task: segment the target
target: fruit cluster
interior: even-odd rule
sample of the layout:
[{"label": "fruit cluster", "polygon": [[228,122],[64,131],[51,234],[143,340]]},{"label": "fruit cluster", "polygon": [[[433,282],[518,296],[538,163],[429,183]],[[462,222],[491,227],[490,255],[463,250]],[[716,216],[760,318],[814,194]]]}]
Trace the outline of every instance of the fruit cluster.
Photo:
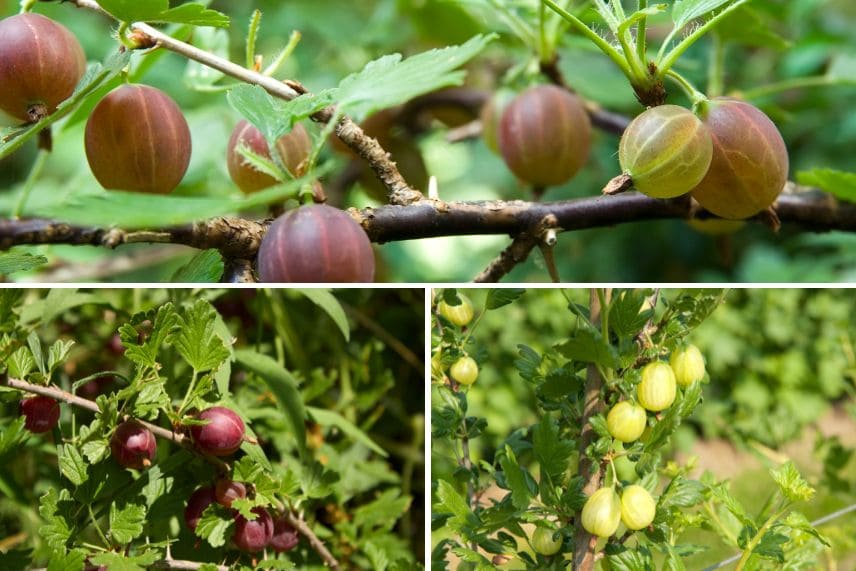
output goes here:
[{"label": "fruit cluster", "polygon": [[632,464],[623,452],[623,444],[634,442],[642,438],[648,426],[647,411],[658,413],[670,407],[676,399],[678,386],[686,388],[702,380],[705,375],[705,362],[697,346],[688,344],[673,350],[668,363],[657,360],[649,363],[642,368],[640,381],[636,387],[636,400],[621,400],[611,408],[606,417],[607,430],[615,440],[614,476],[611,485],[598,489],[588,499],[582,510],[582,525],[589,533],[601,537],[608,537],[615,534],[621,522],[630,530],[640,530],[651,524],[656,514],[656,503],[648,490],[639,485],[630,485],[623,488],[620,497],[616,489],[620,480],[636,479]]},{"label": "fruit cluster", "polygon": [[[169,95],[154,87],[126,84],[115,89],[98,102],[87,120],[85,131],[85,152],[92,174],[105,189],[160,194],[169,194],[180,184],[189,166],[192,148],[191,133],[181,109]],[[35,122],[47,116],[72,95],[86,68],[85,54],[76,37],[63,26],[42,15],[26,13],[3,19],[0,25],[0,108],[14,118],[27,123]],[[294,209],[277,219],[262,244],[257,264],[261,282],[372,282],[374,278],[374,258],[369,240],[358,224],[345,213],[330,206],[310,206]],[[227,146],[226,164],[232,181],[245,193],[256,192],[277,184],[277,180],[254,163],[252,157],[272,161],[294,178],[306,174],[313,141],[301,123],[276,141],[274,158],[262,132],[244,120],[235,126]]]},{"label": "fruit cluster", "polygon": [[[472,303],[465,295],[458,293],[457,296],[460,302],[455,305],[442,300],[437,305],[437,311],[442,318],[454,326],[463,329],[472,321],[474,314]],[[477,379],[479,372],[478,363],[471,357],[465,353],[448,367],[449,377],[460,385],[468,386],[473,384]],[[445,369],[442,359],[442,351],[437,349],[432,356],[432,371],[439,376],[445,373]]]},{"label": "fruit cluster", "polygon": [[234,519],[234,530],[231,541],[239,550],[252,553],[260,551],[266,547],[270,547],[277,552],[284,552],[294,549],[299,542],[298,532],[284,515],[278,514],[273,517],[266,509],[259,507],[252,508],[253,519],[247,519],[231,507],[235,500],[247,498],[252,492],[252,487],[242,482],[221,478],[216,481],[214,485],[201,487],[194,491],[188,499],[184,512],[184,519],[189,531],[195,532],[206,508],[215,503],[229,510]]},{"label": "fruit cluster", "polygon": [[[774,123],[762,112],[750,104],[734,99],[717,98],[704,101],[698,106],[698,115],[677,105],[664,105],[648,109],[635,118],[624,132],[619,145],[619,163],[637,190],[654,198],[672,198],[690,193],[705,209],[722,218],[736,220],[748,218],[770,207],[784,187],[789,167],[787,149]],[[566,183],[582,168],[590,153],[591,125],[583,101],[564,89],[549,84],[531,88],[510,100],[504,90],[485,105],[482,114],[483,133],[487,146],[499,151],[508,167],[517,177],[538,188]]]},{"label": "fruit cluster", "polygon": [[[204,425],[193,423],[188,430],[195,449],[201,454],[220,457],[234,454],[239,448],[245,437],[245,426],[240,416],[227,407],[213,406],[195,415],[195,420],[205,421]],[[299,542],[298,532],[294,529],[285,516],[279,515],[274,519],[264,508],[257,507],[252,510],[256,517],[248,520],[233,509],[235,529],[232,540],[237,549],[248,552],[256,552],[268,546],[280,553],[293,549]],[[117,425],[110,439],[111,455],[120,466],[143,471],[151,466],[157,455],[157,440],[151,430],[136,420],[127,420]],[[185,521],[191,532],[195,530],[205,508],[215,502],[231,510],[233,501],[248,497],[248,484],[220,478],[214,486],[199,488],[189,497],[184,514]],[[56,427],[60,416],[60,405],[55,399],[40,395],[22,399],[19,408],[26,429],[34,433],[44,433]]]}]

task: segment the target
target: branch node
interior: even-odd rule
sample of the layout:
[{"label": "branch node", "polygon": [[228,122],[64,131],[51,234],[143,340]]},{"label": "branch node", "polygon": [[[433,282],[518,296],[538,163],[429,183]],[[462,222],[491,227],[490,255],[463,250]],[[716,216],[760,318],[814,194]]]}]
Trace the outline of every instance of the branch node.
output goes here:
[{"label": "branch node", "polygon": [[601,194],[608,195],[616,195],[627,191],[633,188],[633,184],[632,177],[625,173],[611,179],[604,187]]}]

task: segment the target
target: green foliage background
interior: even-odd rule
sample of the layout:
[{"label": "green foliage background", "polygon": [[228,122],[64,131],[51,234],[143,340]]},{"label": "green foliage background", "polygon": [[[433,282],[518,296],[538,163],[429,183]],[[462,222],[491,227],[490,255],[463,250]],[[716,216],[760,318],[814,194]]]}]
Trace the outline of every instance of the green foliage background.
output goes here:
[{"label": "green foliage background", "polygon": [[[260,0],[250,2],[213,1],[209,5],[232,16],[227,50],[234,61],[243,62],[243,44],[250,12],[257,7],[264,13],[257,49],[268,61],[284,46],[292,29],[301,31],[303,39],[278,76],[298,79],[315,93],[334,85],[378,56],[398,52],[408,56],[428,49],[463,42],[478,33],[497,31],[501,36],[468,66],[467,86],[494,91],[509,68],[520,72],[532,67],[532,56],[510,32],[488,0],[324,0],[294,0],[287,2]],[[851,150],[856,142],[856,120],[850,111],[855,94],[856,10],[848,0],[755,0],[722,28],[731,39],[725,55],[726,93],[739,93],[779,82],[814,76],[837,77],[838,84],[752,98],[778,123],[791,155],[791,178],[814,168],[853,169]],[[813,235],[786,228],[779,236],[753,223],[735,235],[717,238],[697,233],[680,220],[642,223],[562,234],[556,254],[561,276],[567,281],[766,281],[799,282],[853,280],[856,237],[843,233]],[[190,122],[195,147],[190,169],[178,195],[234,197],[239,195],[226,174],[224,157],[227,138],[238,117],[222,93],[188,90],[186,61],[173,54],[163,54],[140,78],[165,90],[180,103]],[[507,199],[528,198],[528,193],[480,140],[451,145],[445,141],[446,128],[437,127],[417,139],[430,173],[438,177],[441,197],[448,200]],[[507,236],[445,238],[388,244],[378,248],[382,258],[380,279],[395,281],[469,281],[509,242]],[[599,51],[576,35],[567,34],[560,48],[560,65],[570,84],[586,97],[614,111],[634,116],[641,110],[623,76]],[[33,202],[56,200],[60,195],[98,190],[82,153],[84,111],[56,136],[56,149],[34,191]],[[617,173],[617,137],[598,131],[590,162],[575,180],[547,192],[546,201],[596,195],[605,182]],[[60,3],[38,3],[36,9],[68,25],[80,37],[90,61],[101,60],[116,48],[108,22],[101,16]],[[191,255],[179,251],[167,259],[137,261],[142,267],[107,278],[124,281],[167,280]],[[712,42],[708,36],[684,55],[677,69],[704,90]],[[6,195],[24,180],[35,152],[31,145],[0,163],[0,187]],[[51,260],[86,265],[116,254],[89,247],[27,248],[48,255]],[[547,274],[537,252],[509,276],[508,281],[547,281]],[[330,196],[334,205],[362,207],[376,203],[358,188]],[[668,18],[663,16],[650,22],[653,45],[666,34]],[[346,164],[326,149],[321,157],[335,159],[338,166],[326,179],[331,182]],[[14,13],[18,2],[0,0],[0,17]],[[670,102],[688,103],[678,89],[672,89]],[[132,253],[148,250],[149,246],[124,246],[119,252]],[[536,1],[513,2],[525,15]],[[208,30],[198,30],[194,41],[205,45]],[[512,86],[519,89],[525,82],[517,79]]]},{"label": "green foliage background", "polygon": [[[705,357],[710,383],[703,385],[703,400],[692,416],[679,427],[671,444],[672,457],[684,460],[700,454],[700,466],[727,472],[734,495],[750,509],[759,510],[771,488],[766,470],[790,457],[818,491],[817,499],[803,508],[811,520],[856,502],[856,438],[856,372],[852,320],[856,305],[852,291],[820,289],[732,289],[721,306],[688,337],[690,342],[697,345]],[[468,415],[488,419],[482,435],[469,443],[473,462],[494,463],[506,440],[514,438],[514,430],[537,423],[535,393],[515,368],[520,343],[540,353],[567,337],[573,323],[565,298],[553,289],[529,289],[517,302],[483,315],[468,352],[479,361],[480,377],[467,393]],[[832,543],[841,569],[856,563],[856,516],[852,513],[819,529]],[[432,478],[454,482],[454,455],[444,445],[432,450]],[[700,569],[733,554],[717,547],[687,560],[688,568]],[[469,289],[465,291],[477,310],[483,306],[487,290]],[[691,543],[716,546],[717,542],[708,532],[694,532]],[[588,290],[566,290],[573,302],[588,306]],[[675,290],[665,289],[662,294],[675,298]],[[435,544],[444,534],[434,533]]]}]

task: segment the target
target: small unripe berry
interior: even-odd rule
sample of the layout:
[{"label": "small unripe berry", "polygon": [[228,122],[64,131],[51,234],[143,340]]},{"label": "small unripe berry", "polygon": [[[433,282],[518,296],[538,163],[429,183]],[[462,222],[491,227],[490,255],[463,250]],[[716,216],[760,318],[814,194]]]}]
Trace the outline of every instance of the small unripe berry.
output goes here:
[{"label": "small unripe berry", "polygon": [[[237,150],[243,145],[255,154],[271,159],[271,154],[268,144],[263,135],[256,127],[243,119],[235,126],[227,146],[227,168],[234,183],[245,193],[255,192],[277,184],[276,179],[254,168]],[[312,142],[305,128],[298,122],[291,131],[278,139],[276,143],[276,150],[283,164],[293,176],[299,177],[306,173],[306,162],[312,150]]]},{"label": "small unripe berry", "polygon": [[195,531],[203,512],[209,505],[215,502],[215,495],[213,487],[208,486],[200,488],[194,491],[188,499],[187,505],[184,511],[184,519],[187,526],[191,531]]},{"label": "small unripe berry", "polygon": [[653,521],[656,514],[656,503],[649,492],[641,486],[637,485],[632,485],[624,488],[621,497],[621,520],[629,530],[639,530],[649,526]]},{"label": "small unripe berry", "polygon": [[181,181],[189,165],[191,153],[191,137],[188,125],[178,105],[163,91],[144,85],[123,85],[105,96],[93,110],[86,124],[85,137],[86,155],[94,176],[102,186],[108,189],[163,194],[170,193]]},{"label": "small unripe berry", "polygon": [[274,528],[273,535],[270,541],[270,547],[275,551],[279,553],[289,551],[295,548],[299,542],[299,535],[296,529],[292,527],[284,517],[280,517],[274,520]]},{"label": "small unripe berry", "polygon": [[675,105],[662,105],[647,110],[635,118],[622,135],[619,147],[619,159],[622,170],[632,177],[635,188],[646,195],[656,198],[671,198],[685,194],[694,188],[705,176],[710,165],[713,151],[712,139],[707,127],[689,110]]},{"label": "small unripe berry", "polygon": [[233,536],[233,542],[240,550],[253,553],[261,550],[268,545],[272,538],[274,530],[273,522],[271,517],[265,509],[258,507],[251,510],[257,517],[253,520],[248,520],[240,515],[236,515],[235,520],[235,528]]},{"label": "small unripe berry", "polygon": [[31,432],[36,433],[43,433],[53,429],[57,425],[60,414],[60,407],[58,402],[50,397],[39,395],[23,399],[20,403],[19,408],[19,413],[25,417],[24,427]]},{"label": "small unripe berry", "polygon": [[228,408],[220,406],[216,406],[205,410],[197,415],[197,419],[209,422],[203,425],[192,425],[190,429],[193,441],[199,451],[215,456],[224,456],[231,455],[239,449],[244,438],[245,432],[245,426],[242,420],[235,412]]},{"label": "small unripe berry", "polygon": [[606,420],[609,433],[618,440],[626,443],[635,441],[640,437],[646,426],[647,416],[645,410],[640,406],[629,401],[621,401],[614,406],[609,412]]},{"label": "small unripe berry", "polygon": [[123,467],[141,470],[150,466],[156,454],[156,439],[149,429],[135,421],[126,421],[117,426],[111,438],[111,451],[114,458]]},{"label": "small unripe berry", "polygon": [[457,295],[461,302],[457,305],[451,305],[442,300],[439,302],[437,307],[440,315],[455,325],[461,327],[465,326],[472,320],[474,313],[472,304],[468,298],[462,294],[458,293]]},{"label": "small unripe berry", "polygon": [[499,147],[506,164],[517,177],[535,186],[545,187],[563,184],[572,178],[586,162],[590,151],[591,123],[584,106],[577,96],[564,89],[550,85],[541,85],[530,89],[517,96],[506,108],[502,116],[499,133]]},{"label": "small unripe berry", "polygon": [[457,382],[463,385],[472,385],[477,379],[479,371],[478,366],[475,360],[468,356],[463,356],[450,366],[449,375]]},{"label": "small unripe berry", "polygon": [[775,124],[761,111],[750,104],[732,99],[715,99],[708,102],[703,118],[713,138],[713,155],[710,167],[705,177],[692,191],[692,195],[704,208],[720,217],[730,219],[743,219],[748,218],[764,210],[774,202],[783,189],[787,179],[789,164],[787,148]]},{"label": "small unripe berry", "polygon": [[260,281],[266,283],[279,282],[330,283],[353,282],[372,282],[374,278],[374,256],[369,239],[359,224],[345,212],[326,205],[309,205],[288,211],[273,222],[262,240],[259,250],[257,264]]},{"label": "small unripe berry", "polygon": [[33,122],[54,111],[59,104],[70,96],[85,72],[86,60],[82,47],[76,38],[67,28],[40,14],[23,13],[0,20],[0,108],[14,118],[29,122]]},{"label": "small unripe berry", "polygon": [[247,496],[246,487],[242,482],[238,482],[226,479],[219,479],[215,485],[215,497],[217,502],[224,507],[231,508],[233,501],[237,499],[243,499]]},{"label": "small unripe berry", "polygon": [[676,382],[681,386],[686,387],[695,382],[702,380],[705,374],[705,366],[704,359],[699,349],[694,345],[688,345],[685,347],[677,349],[672,353],[670,360],[670,365],[675,375]]},{"label": "small unripe berry", "polygon": [[661,411],[671,406],[676,397],[676,380],[670,365],[660,361],[653,361],[644,367],[641,374],[641,381],[637,388],[637,400],[646,409],[653,412]]},{"label": "small unripe berry", "polygon": [[556,534],[555,530],[542,527],[537,527],[532,536],[531,543],[535,551],[541,555],[550,556],[560,552],[562,545],[562,538],[560,534],[556,540],[552,537]]},{"label": "small unripe berry", "polygon": [[618,528],[621,518],[620,500],[614,489],[610,487],[604,487],[593,493],[587,500],[582,510],[581,519],[584,529],[590,534],[605,538],[614,534]]}]

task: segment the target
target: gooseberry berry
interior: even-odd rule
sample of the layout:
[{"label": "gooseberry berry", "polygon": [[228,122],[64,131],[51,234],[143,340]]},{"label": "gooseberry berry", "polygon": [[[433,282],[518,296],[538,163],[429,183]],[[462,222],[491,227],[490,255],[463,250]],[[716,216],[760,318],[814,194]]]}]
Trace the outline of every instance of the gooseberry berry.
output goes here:
[{"label": "gooseberry berry", "polygon": [[218,456],[224,456],[231,455],[239,449],[244,438],[245,432],[245,426],[242,420],[235,412],[228,408],[220,406],[216,406],[207,409],[196,415],[198,420],[209,421],[205,424],[192,425],[190,430],[194,444],[202,453]]},{"label": "gooseberry berry", "polygon": [[53,112],[59,104],[70,96],[85,72],[86,62],[84,51],[76,38],[67,28],[40,14],[25,13],[8,17],[0,21],[0,108],[14,118],[29,122],[34,122]]},{"label": "gooseberry berry", "polygon": [[478,366],[475,360],[468,356],[463,356],[450,366],[449,375],[457,382],[463,385],[472,385],[477,379],[479,371]]},{"label": "gooseberry berry", "polygon": [[555,540],[556,531],[545,527],[537,527],[532,536],[531,540],[531,544],[534,550],[541,555],[550,556],[559,552],[562,546],[563,541],[561,533]]},{"label": "gooseberry berry", "polygon": [[619,525],[621,517],[620,499],[612,487],[604,487],[594,492],[587,500],[582,510],[581,519],[583,527],[588,533],[600,537],[609,537],[615,533]]},{"label": "gooseberry berry", "polygon": [[458,305],[450,305],[444,300],[439,301],[437,308],[441,316],[455,325],[461,327],[465,326],[472,320],[474,313],[472,304],[468,298],[462,294],[458,293],[457,295],[460,301]]},{"label": "gooseberry berry", "polygon": [[635,403],[628,401],[621,401],[614,406],[609,412],[606,420],[609,433],[618,440],[624,442],[632,442],[636,440],[640,437],[646,426],[647,416],[644,408]]},{"label": "gooseberry berry", "polygon": [[686,387],[697,381],[699,381],[705,376],[705,366],[704,359],[699,349],[694,345],[691,344],[684,347],[675,349],[672,353],[670,359],[670,367],[672,368],[677,384],[681,386]]},{"label": "gooseberry berry", "polygon": [[19,407],[19,414],[24,416],[24,427],[31,432],[36,433],[43,433],[53,429],[57,425],[60,415],[60,407],[58,401],[46,396],[39,395],[27,398],[21,401]]},{"label": "gooseberry berry", "polygon": [[273,534],[270,543],[271,548],[278,553],[289,551],[298,545],[299,541],[299,535],[296,529],[294,529],[285,517],[279,517],[274,520]]},{"label": "gooseberry berry", "polygon": [[621,497],[621,520],[628,529],[633,530],[639,530],[649,526],[653,521],[656,514],[656,503],[649,492],[644,487],[637,485],[632,485],[624,488]]},{"label": "gooseberry berry", "polygon": [[541,85],[525,91],[510,102],[503,113],[500,123],[498,142],[501,153],[510,170],[519,178],[535,186],[544,187],[562,184],[571,179],[585,163],[590,152],[591,124],[584,106],[577,96],[564,89],[550,85]]},{"label": "gooseberry berry", "polygon": [[131,420],[118,424],[110,440],[112,456],[123,467],[141,470],[150,466],[152,461],[155,457],[157,445],[155,437],[150,430],[136,421]]},{"label": "gooseberry berry", "polygon": [[482,126],[482,137],[488,148],[496,154],[500,154],[498,137],[500,122],[505,109],[514,96],[514,92],[508,89],[500,89],[485,103],[480,112],[480,118]]},{"label": "gooseberry berry", "polygon": [[187,526],[191,531],[195,531],[203,512],[209,505],[215,502],[215,492],[213,487],[208,486],[199,488],[193,492],[189,498],[184,511],[184,519]]},{"label": "gooseberry berry", "polygon": [[685,194],[694,188],[705,176],[710,165],[713,151],[712,139],[707,127],[689,110],[675,105],[663,105],[648,109],[633,120],[621,137],[619,148],[619,160],[622,170],[632,178],[635,189],[653,198],[671,198]]},{"label": "gooseberry berry", "polygon": [[713,155],[710,167],[706,175],[692,191],[692,195],[704,208],[720,217],[730,219],[745,219],[762,211],[771,205],[782,191],[787,180],[789,162],[787,150],[781,135],[775,125],[762,111],[745,102],[725,98],[710,100],[701,114],[713,138]]},{"label": "gooseberry berry", "polygon": [[181,181],[189,164],[191,153],[191,137],[188,125],[178,105],[164,92],[150,86],[125,84],[112,91],[96,105],[87,122],[85,132],[85,147],[87,159],[94,176],[102,186],[108,189],[164,194],[171,192]]},{"label": "gooseberry berry", "polygon": [[[242,119],[235,127],[227,144],[227,166],[231,179],[245,193],[255,192],[277,184],[277,180],[269,175],[254,168],[239,151],[240,146],[246,146],[251,152],[269,159],[271,155],[268,144],[263,134],[254,125]],[[290,132],[282,136],[277,140],[275,148],[283,164],[293,176],[299,177],[306,173],[306,162],[312,150],[312,143],[306,129],[298,122]]]},{"label": "gooseberry berry", "polygon": [[641,381],[637,388],[637,398],[642,407],[653,412],[661,411],[669,407],[674,402],[676,395],[676,382],[674,374],[670,366],[662,361],[653,361],[644,367],[641,374]]},{"label": "gooseberry berry", "polygon": [[250,510],[257,516],[254,520],[249,520],[240,515],[236,515],[235,520],[235,528],[232,540],[238,549],[247,552],[257,552],[263,549],[271,540],[274,530],[273,520],[267,511],[259,506]]},{"label": "gooseberry berry", "polygon": [[359,224],[345,212],[326,205],[309,205],[288,211],[273,222],[262,240],[258,254],[258,271],[261,282],[313,282],[326,283],[349,282],[372,282],[374,278],[374,256],[369,239]]},{"label": "gooseberry berry", "polygon": [[215,496],[217,503],[227,508],[231,508],[233,500],[245,498],[247,494],[246,486],[242,482],[238,482],[226,479],[219,479],[215,485]]}]

